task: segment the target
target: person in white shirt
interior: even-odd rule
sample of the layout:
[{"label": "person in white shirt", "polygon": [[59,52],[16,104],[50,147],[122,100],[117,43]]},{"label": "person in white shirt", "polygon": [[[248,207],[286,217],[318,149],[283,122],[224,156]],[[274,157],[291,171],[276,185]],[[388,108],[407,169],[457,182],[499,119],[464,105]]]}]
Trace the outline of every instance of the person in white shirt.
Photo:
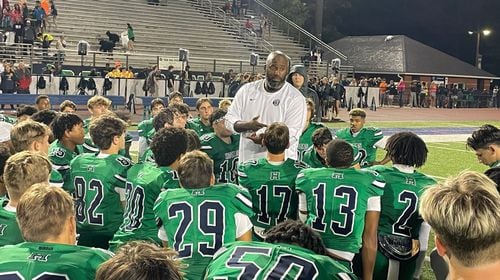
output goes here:
[{"label": "person in white shirt", "polygon": [[286,158],[297,159],[297,149],[300,136],[305,125],[307,108],[305,99],[299,91],[290,84],[285,82],[290,66],[290,58],[280,51],[270,52],[267,58],[265,67],[266,75],[265,79],[246,84],[239,89],[225,117],[227,128],[236,133],[243,133],[240,143],[239,150],[239,161],[242,162],[253,159],[264,157],[266,153],[266,148],[261,144],[264,131],[266,126],[274,122],[282,122],[286,124],[289,129],[290,135],[290,147],[286,151]]}]

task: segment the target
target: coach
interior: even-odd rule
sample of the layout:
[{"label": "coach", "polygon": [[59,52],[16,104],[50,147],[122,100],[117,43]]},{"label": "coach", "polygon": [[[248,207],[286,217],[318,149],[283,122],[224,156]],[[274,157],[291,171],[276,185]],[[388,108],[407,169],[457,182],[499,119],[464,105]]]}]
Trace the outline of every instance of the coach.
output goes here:
[{"label": "coach", "polygon": [[290,146],[286,153],[287,158],[297,159],[297,150],[299,138],[305,125],[307,109],[305,99],[300,92],[285,80],[290,69],[290,58],[280,51],[270,52],[267,58],[265,67],[266,75],[265,79],[246,84],[239,89],[225,117],[227,127],[234,132],[243,134],[240,141],[239,150],[239,161],[242,162],[252,159],[256,159],[265,156],[266,150],[262,143],[263,134],[265,127],[273,122],[283,122],[288,126],[290,134]]}]

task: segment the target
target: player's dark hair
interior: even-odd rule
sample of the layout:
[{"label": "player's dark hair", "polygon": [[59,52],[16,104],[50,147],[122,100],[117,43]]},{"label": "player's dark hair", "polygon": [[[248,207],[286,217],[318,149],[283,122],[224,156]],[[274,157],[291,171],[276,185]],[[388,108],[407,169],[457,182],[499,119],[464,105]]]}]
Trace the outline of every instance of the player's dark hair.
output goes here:
[{"label": "player's dark hair", "polygon": [[166,107],[168,108],[163,108],[153,119],[153,126],[155,130],[155,131],[159,131],[162,128],[164,128],[165,124],[173,125],[175,114],[178,113],[178,110],[172,107]]},{"label": "player's dark hair", "polygon": [[162,99],[158,98],[156,98],[152,100],[151,103],[151,108],[155,107],[157,105],[163,105],[161,106],[165,107],[165,104]]},{"label": "player's dark hair", "polygon": [[119,248],[117,252],[113,257],[102,264],[96,272],[96,280],[120,280],[124,279],[145,280],[161,280],[165,279],[174,280],[181,280],[183,275],[179,268],[183,267],[174,250],[166,248],[162,248],[154,244],[143,241],[132,241]]},{"label": "player's dark hair", "polygon": [[333,138],[332,134],[329,128],[325,127],[324,127],[317,129],[313,132],[312,137],[312,141],[313,145],[317,148],[319,148],[326,144],[328,144]]},{"label": "player's dark hair", "polygon": [[76,111],[77,109],[76,104],[73,102],[69,100],[65,100],[60,104],[59,109],[62,113],[67,107],[69,107]]},{"label": "player's dark hair", "polygon": [[129,123],[131,119],[131,112],[130,112],[127,110],[117,110],[119,111],[114,111],[115,115],[120,119],[126,122],[127,123]]},{"label": "player's dark hair", "polygon": [[192,189],[201,188],[210,186],[211,180],[213,173],[213,160],[209,158],[207,154],[203,152],[199,151],[193,151],[185,154],[181,159],[177,170],[179,177],[179,182],[183,188]]},{"label": "player's dark hair", "polygon": [[101,150],[106,150],[110,148],[114,137],[119,136],[126,132],[127,124],[122,120],[116,117],[109,115],[104,115],[92,121],[89,128],[89,132],[92,140],[95,145]]},{"label": "player's dark hair", "polygon": [[420,137],[415,134],[411,132],[400,132],[391,136],[387,141],[385,149],[394,164],[402,164],[419,168],[425,164],[427,158],[428,150],[424,141]]},{"label": "player's dark hair", "polygon": [[328,165],[335,168],[347,168],[351,166],[353,162],[354,158],[353,149],[349,143],[344,140],[338,139],[334,139],[329,142],[326,148],[326,160]]},{"label": "player's dark hair", "polygon": [[156,132],[154,136],[150,145],[151,151],[153,152],[156,163],[160,166],[169,166],[177,160],[182,154],[186,153],[187,147],[188,137],[185,129],[172,127],[170,128],[163,128]]},{"label": "player's dark hair", "polygon": [[500,145],[500,129],[494,126],[489,124],[485,124],[478,129],[473,132],[471,136],[467,140],[467,146],[468,146],[475,150],[482,148],[487,148],[490,144]]},{"label": "player's dark hair", "polygon": [[217,108],[212,113],[209,118],[209,122],[211,126],[213,126],[214,122],[223,118],[227,113],[227,111],[223,109]]},{"label": "player's dark hair", "polygon": [[169,96],[169,102],[173,99],[177,97],[181,98],[182,101],[183,99],[183,98],[182,94],[178,91],[176,91],[172,92]]},{"label": "player's dark hair", "polygon": [[25,115],[30,116],[31,116],[37,112],[38,110],[35,106],[29,105],[21,105],[21,106],[17,108],[16,115],[18,118]]},{"label": "player's dark hair", "polygon": [[181,115],[182,114],[188,116],[190,110],[188,105],[183,103],[182,104],[176,103],[172,104],[169,104],[169,108],[170,107],[177,109]]},{"label": "player's dark hair", "polygon": [[60,140],[62,139],[66,131],[71,130],[72,130],[74,126],[78,125],[83,123],[82,119],[77,115],[72,113],[62,113],[58,115],[57,115],[51,124],[51,129],[53,133],[55,139]]},{"label": "player's dark hair", "polygon": [[280,154],[284,152],[288,148],[289,144],[289,130],[285,123],[275,122],[270,125],[266,130],[263,137],[263,143],[266,147],[269,153],[274,154]]},{"label": "player's dark hair", "polygon": [[359,116],[363,118],[366,118],[366,113],[363,109],[359,108],[355,108],[353,109],[349,112],[349,116],[353,116],[354,117]]},{"label": "player's dark hair", "polygon": [[319,234],[306,225],[300,221],[289,219],[285,221],[276,225],[267,231],[265,241],[269,243],[283,243],[295,245],[298,245],[302,247],[313,251],[317,254],[326,255],[326,249],[324,243]]},{"label": "player's dark hair", "polygon": [[34,121],[41,123],[43,123],[49,126],[57,115],[57,113],[56,112],[52,110],[46,109],[47,110],[42,110],[37,112],[31,116],[31,119]]},{"label": "player's dark hair", "polygon": [[485,170],[485,175],[489,177],[492,181],[496,183],[497,187],[497,189],[500,193],[500,167],[494,167],[496,168],[491,168],[486,171]]},{"label": "player's dark hair", "polygon": [[186,131],[188,139],[187,152],[189,152],[202,149],[201,148],[201,142],[198,135],[194,130],[190,129],[186,129]]},{"label": "player's dark hair", "polygon": [[206,98],[199,98],[196,103],[196,109],[199,110],[199,109],[203,103],[207,102],[212,106],[213,106],[212,101],[210,99]]},{"label": "player's dark hair", "polygon": [[38,95],[35,101],[35,104],[39,104],[42,100],[47,99],[48,99],[50,98],[46,95]]}]

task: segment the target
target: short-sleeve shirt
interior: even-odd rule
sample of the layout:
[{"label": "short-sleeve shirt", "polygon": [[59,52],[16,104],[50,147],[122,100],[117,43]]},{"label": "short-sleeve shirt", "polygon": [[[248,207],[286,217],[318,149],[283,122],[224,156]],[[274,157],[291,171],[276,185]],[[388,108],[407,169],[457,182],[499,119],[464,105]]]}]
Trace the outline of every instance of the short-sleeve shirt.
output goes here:
[{"label": "short-sleeve shirt", "polygon": [[213,129],[210,125],[205,125],[201,120],[199,117],[191,119],[187,122],[186,127],[187,129],[191,129],[195,131],[200,138],[204,135],[215,131]]},{"label": "short-sleeve shirt", "polygon": [[303,157],[305,153],[309,148],[313,146],[312,138],[312,134],[313,134],[315,130],[325,127],[322,123],[311,122],[306,129],[302,133],[299,140],[298,151],[298,159],[299,161],[303,161]]},{"label": "short-sleeve shirt", "polygon": [[12,245],[20,243],[24,241],[21,234],[16,218],[16,212],[10,209],[9,210],[7,205],[9,201],[7,199],[1,198],[0,201],[0,247],[6,245]]},{"label": "short-sleeve shirt", "polygon": [[369,127],[363,127],[355,136],[349,128],[345,128],[337,131],[336,136],[337,138],[345,140],[353,146],[358,149],[358,154],[360,155],[355,155],[355,158],[358,158],[360,163],[361,167],[365,167],[376,160],[376,149],[375,144],[383,138],[383,134],[381,130],[377,128]]},{"label": "short-sleeve shirt", "polygon": [[239,147],[240,135],[238,134],[234,134],[230,136],[231,142],[229,144],[225,142],[214,133],[209,133],[201,137],[201,151],[205,152],[214,162],[214,172],[216,183],[237,183],[237,172]]}]

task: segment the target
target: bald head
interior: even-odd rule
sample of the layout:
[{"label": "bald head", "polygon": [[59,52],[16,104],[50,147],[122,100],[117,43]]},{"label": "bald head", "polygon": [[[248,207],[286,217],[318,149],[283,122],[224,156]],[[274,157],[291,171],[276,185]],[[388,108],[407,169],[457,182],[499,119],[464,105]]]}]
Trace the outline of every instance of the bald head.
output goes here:
[{"label": "bald head", "polygon": [[265,87],[267,91],[271,92],[275,92],[282,88],[285,83],[286,77],[289,71],[290,58],[281,51],[274,51],[269,54],[266,60],[266,76]]}]

